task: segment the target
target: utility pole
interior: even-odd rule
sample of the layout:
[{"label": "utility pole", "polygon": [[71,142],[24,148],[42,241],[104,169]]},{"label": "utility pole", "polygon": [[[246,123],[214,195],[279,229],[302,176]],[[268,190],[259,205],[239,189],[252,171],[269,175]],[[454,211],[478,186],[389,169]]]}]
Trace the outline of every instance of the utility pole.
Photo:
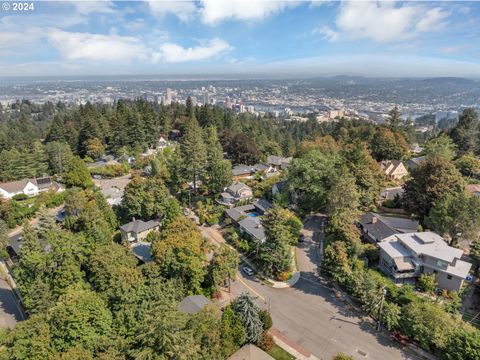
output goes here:
[{"label": "utility pole", "polygon": [[387,292],[386,288],[384,287],[382,290],[382,297],[380,305],[379,313],[379,317],[378,321],[377,330],[378,331],[380,330],[381,320],[382,313],[383,307],[385,296]]}]

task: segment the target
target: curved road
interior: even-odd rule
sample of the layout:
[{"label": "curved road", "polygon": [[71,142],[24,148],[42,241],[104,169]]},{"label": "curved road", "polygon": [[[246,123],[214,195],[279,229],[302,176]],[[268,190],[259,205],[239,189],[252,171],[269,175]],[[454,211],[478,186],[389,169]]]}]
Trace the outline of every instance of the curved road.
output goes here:
[{"label": "curved road", "polygon": [[[323,235],[318,227],[316,230],[314,224],[308,224],[313,232],[313,237],[315,241],[309,240],[299,244],[297,251],[298,266],[301,272],[301,278],[292,288],[280,289],[273,288],[252,277],[248,277],[239,270],[237,281],[232,282],[232,295],[237,296],[246,291],[257,297],[258,304],[271,312],[275,330],[289,340],[290,344],[301,352],[314,358],[329,360],[335,355],[340,352],[350,355],[355,359],[395,360],[399,359],[419,359],[418,357],[402,350],[387,336],[376,332],[371,320],[342,300],[337,298],[332,290],[321,283],[317,272],[319,241]],[[204,234],[216,242],[222,242],[223,238],[217,229],[209,228],[204,230]]]}]

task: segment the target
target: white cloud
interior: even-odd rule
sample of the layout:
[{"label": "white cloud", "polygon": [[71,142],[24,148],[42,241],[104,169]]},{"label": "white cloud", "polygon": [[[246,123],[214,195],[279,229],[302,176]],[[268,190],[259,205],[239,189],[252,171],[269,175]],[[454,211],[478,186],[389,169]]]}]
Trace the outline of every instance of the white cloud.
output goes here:
[{"label": "white cloud", "polygon": [[133,31],[138,31],[142,30],[146,28],[146,24],[144,20],[145,19],[138,18],[131,21],[125,23],[125,24],[122,26],[128,30]]},{"label": "white cloud", "polygon": [[50,43],[59,51],[63,58],[70,60],[85,60],[101,62],[118,61],[128,61],[142,59],[146,59],[147,55],[147,49],[138,38],[126,36],[83,33],[67,32],[56,29],[49,31],[47,36]]},{"label": "white cloud", "polygon": [[0,48],[5,48],[7,49],[16,47],[20,47],[36,43],[41,37],[41,30],[34,28],[29,28],[22,32],[12,32],[4,31],[0,32]]},{"label": "white cloud", "polygon": [[159,41],[155,42],[138,37],[117,35],[114,31],[109,35],[85,33],[68,32],[56,29],[51,29],[48,33],[47,37],[49,42],[59,51],[63,58],[69,61],[81,60],[95,62],[120,62],[139,61],[143,63],[155,63],[159,62],[174,63],[203,60],[217,56],[231,49],[230,45],[220,38],[216,38],[206,41],[198,46],[185,48],[177,44],[168,42],[158,45]]},{"label": "white cloud", "polygon": [[201,0],[202,5],[201,14],[203,22],[210,25],[214,25],[228,19],[243,20],[260,20],[276,13],[280,12],[286,8],[296,6],[300,4],[299,2],[289,1],[277,1],[273,0],[269,1],[261,0]]},{"label": "white cloud", "polygon": [[87,15],[93,13],[103,13],[110,14],[115,13],[113,1],[103,0],[100,1],[76,1],[72,3],[78,13],[82,15]]},{"label": "white cloud", "polygon": [[446,11],[439,7],[436,7],[428,9],[424,4],[407,3],[403,3],[399,5],[395,2],[369,2],[352,1],[342,3],[339,7],[339,12],[335,20],[336,29],[331,29],[326,27],[318,29],[314,32],[321,34],[325,38],[331,41],[337,41],[341,36],[346,38],[353,39],[367,38],[380,43],[395,42],[413,38],[420,32],[435,31],[444,27],[446,23],[445,21],[450,14]]},{"label": "white cloud", "polygon": [[350,38],[370,38],[378,42],[385,42],[404,39],[410,36],[409,30],[417,11],[417,7],[408,5],[395,8],[395,4],[388,2],[383,2],[379,3],[373,2],[346,2],[341,5],[340,12],[336,20],[336,26]]},{"label": "white cloud", "polygon": [[161,59],[166,62],[171,63],[193,61],[203,60],[217,56],[231,49],[228,43],[223,40],[218,38],[215,38],[205,43],[203,46],[200,46],[185,48],[173,43],[165,43],[160,47],[160,51],[154,54],[154,60],[158,60]]},{"label": "white cloud", "polygon": [[322,35],[323,38],[329,41],[334,42],[339,40],[341,36],[342,35],[338,32],[333,30],[329,27],[327,26],[322,26],[324,27],[314,29],[313,33]]},{"label": "white cloud", "polygon": [[444,20],[449,16],[449,13],[445,11],[440,7],[436,7],[427,11],[425,15],[416,25],[416,30],[420,32],[424,32],[429,31],[438,30],[444,27],[446,24]]},{"label": "white cloud", "polygon": [[175,15],[183,22],[187,22],[192,20],[197,10],[195,3],[191,1],[171,1],[153,0],[149,0],[148,3],[149,8],[153,15],[160,16],[164,16],[169,13]]}]

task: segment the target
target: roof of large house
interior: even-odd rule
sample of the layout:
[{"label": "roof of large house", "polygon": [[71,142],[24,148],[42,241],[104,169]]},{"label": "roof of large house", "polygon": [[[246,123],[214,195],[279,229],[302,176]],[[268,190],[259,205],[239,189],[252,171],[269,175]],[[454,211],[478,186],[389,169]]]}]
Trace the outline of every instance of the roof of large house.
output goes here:
[{"label": "roof of large house", "polygon": [[36,185],[36,181],[33,179],[21,179],[23,180],[11,181],[13,182],[0,183],[0,188],[9,193],[15,193],[22,192],[26,185],[30,182],[35,185]]},{"label": "roof of large house", "polygon": [[127,232],[140,233],[154,228],[160,225],[159,221],[153,220],[152,220],[145,222],[142,220],[134,220],[130,222],[121,226],[120,229],[123,231]]},{"label": "roof of large house", "polygon": [[427,156],[422,156],[418,157],[414,157],[406,161],[409,162],[411,164],[418,165],[427,158],[425,157]]},{"label": "roof of large house", "polygon": [[380,164],[380,166],[382,170],[386,175],[390,175],[400,167],[403,167],[403,165],[402,161],[398,160],[383,160]]},{"label": "roof of large house", "polygon": [[272,206],[272,204],[267,200],[263,198],[259,198],[261,199],[258,199],[253,202],[253,206],[259,210],[263,213],[267,212]]},{"label": "roof of large house", "polygon": [[212,304],[212,302],[207,298],[203,295],[193,295],[185,297],[179,305],[179,310],[184,313],[191,314],[195,314],[202,310],[205,306]]},{"label": "roof of large house", "polygon": [[232,168],[232,173],[234,176],[238,176],[243,175],[250,174],[254,172],[254,168],[253,167],[248,165],[240,164],[241,165],[237,165]]},{"label": "roof of large house", "polygon": [[363,228],[373,235],[376,239],[380,241],[388,237],[397,233],[412,233],[418,231],[419,222],[416,220],[394,217],[390,217],[384,216],[370,212],[362,214],[359,221]]},{"label": "roof of large house", "polygon": [[274,155],[271,155],[267,157],[267,164],[275,165],[276,166],[280,166],[283,164],[288,164],[291,162],[292,158],[292,157],[285,158],[285,157],[278,156]]},{"label": "roof of large house", "polygon": [[255,206],[252,204],[248,204],[246,205],[240,206],[228,209],[226,211],[227,216],[229,216],[232,220],[237,221],[241,218],[246,215],[246,211],[247,212],[255,210]]},{"label": "roof of large house", "polygon": [[264,351],[256,346],[252,344],[247,344],[242,347],[233,354],[226,360],[274,360],[274,358]]},{"label": "roof of large house", "polygon": [[241,228],[252,236],[259,241],[262,242],[265,240],[265,232],[260,219],[257,215],[256,217],[247,217],[243,219],[238,223]]},{"label": "roof of large house", "polygon": [[246,190],[251,190],[251,188],[247,185],[241,182],[237,182],[232,184],[227,188],[227,191],[234,194],[238,194],[241,191],[245,189]]},{"label": "roof of large house", "polygon": [[465,278],[468,274],[471,267],[470,263],[460,260],[464,251],[449,246],[441,236],[432,232],[416,232],[418,233],[400,234],[396,234],[379,243],[379,247],[389,255],[393,259],[398,258],[402,258],[407,261],[411,258],[413,254],[420,255],[426,255],[433,258],[447,262],[449,264],[445,271],[450,274]]}]

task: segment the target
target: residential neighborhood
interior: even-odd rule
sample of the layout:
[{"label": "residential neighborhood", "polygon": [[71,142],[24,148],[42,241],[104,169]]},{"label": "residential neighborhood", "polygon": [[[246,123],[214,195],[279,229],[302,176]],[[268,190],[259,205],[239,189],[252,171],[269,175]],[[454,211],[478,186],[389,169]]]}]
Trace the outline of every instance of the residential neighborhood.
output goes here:
[{"label": "residential neighborhood", "polygon": [[[101,148],[96,140],[85,140],[89,156],[72,153],[49,171],[47,176],[30,176],[0,183],[2,224],[6,238],[2,263],[5,269],[4,281],[11,290],[0,300],[18,309],[18,313],[2,315],[15,335],[15,323],[40,321],[49,326],[53,318],[68,332],[62,319],[54,317],[62,306],[77,307],[84,301],[92,302],[89,312],[100,311],[112,332],[117,318],[131,306],[141,312],[129,331],[145,322],[154,327],[159,312],[182,328],[173,332],[183,334],[205,351],[215,351],[202,345],[203,337],[214,336],[220,351],[208,359],[285,359],[332,359],[339,354],[376,359],[442,358],[430,334],[415,331],[415,326],[432,326],[431,312],[453,329],[461,329],[474,339],[478,330],[478,237],[480,230],[480,192],[471,168],[466,169],[462,161],[438,155],[438,142],[446,142],[445,153],[452,147],[453,139],[427,140],[423,152],[409,152],[408,147],[400,158],[384,154],[368,143],[342,148],[342,142],[330,135],[304,138],[292,153],[260,153],[245,136],[235,135],[249,157],[236,158],[242,152],[231,152],[229,132],[219,134],[217,128],[197,122],[203,108],[184,107],[183,130],[152,136],[145,146],[120,156],[106,137]],[[129,334],[117,333],[118,338],[130,340],[132,352],[152,345]],[[97,331],[96,316],[81,326]],[[52,314],[42,319],[32,314],[51,308]],[[372,131],[395,131],[371,123]],[[457,346],[446,344],[445,351],[459,351]],[[427,153],[433,142],[437,148],[434,154]],[[43,289],[42,301],[38,300],[38,289]]]}]

